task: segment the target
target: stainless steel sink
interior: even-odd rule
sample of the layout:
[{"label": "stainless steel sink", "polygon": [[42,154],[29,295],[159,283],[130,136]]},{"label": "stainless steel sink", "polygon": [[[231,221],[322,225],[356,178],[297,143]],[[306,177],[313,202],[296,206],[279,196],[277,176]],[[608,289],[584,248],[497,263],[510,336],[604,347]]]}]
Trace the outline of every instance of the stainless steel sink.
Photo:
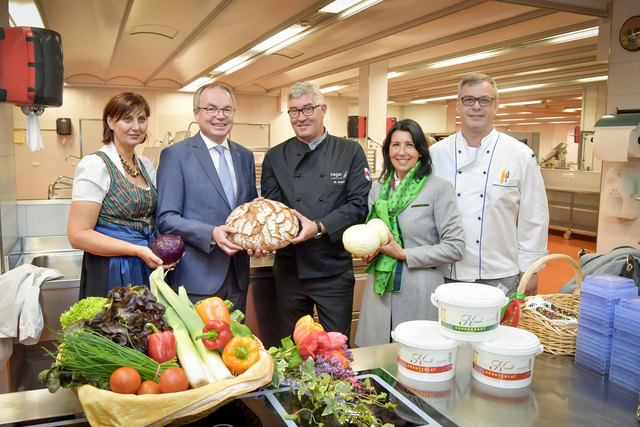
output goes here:
[{"label": "stainless steel sink", "polygon": [[65,279],[79,278],[82,266],[83,252],[70,251],[69,253],[63,252],[34,256],[31,260],[30,264],[40,267],[57,269],[56,270],[63,274]]}]

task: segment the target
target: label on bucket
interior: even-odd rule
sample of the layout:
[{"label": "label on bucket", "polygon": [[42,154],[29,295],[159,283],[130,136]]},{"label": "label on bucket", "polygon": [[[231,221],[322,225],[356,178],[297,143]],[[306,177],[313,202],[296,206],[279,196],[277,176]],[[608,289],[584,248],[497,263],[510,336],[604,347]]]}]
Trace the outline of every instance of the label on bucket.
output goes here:
[{"label": "label on bucket", "polygon": [[526,356],[517,356],[497,355],[486,352],[480,352],[474,349],[474,354],[473,369],[477,372],[486,377],[498,380],[509,381],[518,381],[531,377],[532,371],[532,357]]},{"label": "label on bucket", "polygon": [[399,345],[398,358],[398,364],[406,370],[418,373],[436,374],[451,371],[453,368],[453,351],[441,350],[431,353],[420,351],[411,351]]},{"label": "label on bucket", "polygon": [[490,331],[496,329],[499,325],[499,320],[500,309],[495,310],[483,308],[478,311],[472,311],[468,308],[461,310],[452,307],[448,307],[441,305],[440,310],[441,321],[440,323],[444,328],[459,332],[469,332],[473,333]]}]

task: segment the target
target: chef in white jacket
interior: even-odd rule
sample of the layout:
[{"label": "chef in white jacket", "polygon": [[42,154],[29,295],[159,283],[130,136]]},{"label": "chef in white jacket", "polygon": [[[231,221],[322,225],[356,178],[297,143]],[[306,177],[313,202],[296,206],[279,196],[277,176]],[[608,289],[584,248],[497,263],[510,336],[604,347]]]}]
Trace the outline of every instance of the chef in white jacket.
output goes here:
[{"label": "chef in white jacket", "polygon": [[[547,253],[548,227],[548,206],[544,184],[535,154],[527,145],[494,129],[493,120],[498,110],[498,93],[495,81],[485,74],[473,73],[465,76],[460,82],[458,88],[457,111],[461,120],[461,131],[452,135],[430,147],[434,168],[434,174],[450,181],[454,186],[465,233],[466,246],[462,261],[450,265],[446,278],[453,281],[476,282],[504,286],[508,295],[515,292],[521,277],[531,264]],[[536,273],[527,284],[525,295],[536,295],[538,284]]]}]

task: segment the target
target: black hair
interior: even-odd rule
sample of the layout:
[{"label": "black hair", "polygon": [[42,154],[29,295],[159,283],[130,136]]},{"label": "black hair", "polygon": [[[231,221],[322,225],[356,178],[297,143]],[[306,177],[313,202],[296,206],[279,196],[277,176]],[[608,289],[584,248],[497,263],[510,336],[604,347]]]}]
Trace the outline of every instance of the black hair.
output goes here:
[{"label": "black hair", "polygon": [[395,171],[390,159],[389,152],[389,148],[392,136],[394,132],[399,130],[408,132],[411,134],[415,148],[421,156],[419,159],[421,163],[415,174],[415,178],[421,178],[432,173],[433,167],[425,135],[419,124],[413,120],[409,119],[405,119],[397,122],[389,129],[382,146],[383,162],[383,168],[379,179],[384,180],[394,173]]}]

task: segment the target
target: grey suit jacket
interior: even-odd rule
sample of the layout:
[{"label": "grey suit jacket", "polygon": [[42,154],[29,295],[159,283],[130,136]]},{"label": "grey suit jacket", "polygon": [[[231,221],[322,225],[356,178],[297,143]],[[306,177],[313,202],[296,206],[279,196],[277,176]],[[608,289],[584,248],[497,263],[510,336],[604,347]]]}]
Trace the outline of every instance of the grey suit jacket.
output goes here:
[{"label": "grey suit jacket", "polygon": [[[430,296],[437,286],[443,283],[443,272],[447,265],[460,260],[465,246],[464,233],[453,187],[451,183],[441,178],[431,175],[420,193],[409,206],[398,215],[399,226],[404,240],[404,248],[407,259],[403,264],[402,287],[400,292],[386,292],[382,297],[373,292],[374,275],[368,275],[365,287],[355,341],[358,346],[376,345],[390,342],[390,331],[400,323],[411,320],[437,320],[438,315],[436,307],[430,302]],[[378,181],[374,181],[369,196],[369,207],[378,199],[382,184]]]},{"label": "grey suit jacket", "polygon": [[[229,205],[211,157],[202,138],[199,134],[164,149],[161,153],[157,176],[158,199],[157,210],[157,227],[161,234],[169,233],[181,236],[185,243],[185,255],[168,277],[168,282],[174,289],[183,284],[190,294],[207,295],[215,293],[221,286],[227,274],[231,258],[212,242],[212,234],[215,227],[223,224],[234,207]],[[255,164],[253,154],[247,149],[236,143],[229,141],[237,183],[236,206],[250,201],[257,197],[255,181]],[[249,258],[245,250],[233,255],[238,280],[241,288],[245,290],[249,282]]]}]

